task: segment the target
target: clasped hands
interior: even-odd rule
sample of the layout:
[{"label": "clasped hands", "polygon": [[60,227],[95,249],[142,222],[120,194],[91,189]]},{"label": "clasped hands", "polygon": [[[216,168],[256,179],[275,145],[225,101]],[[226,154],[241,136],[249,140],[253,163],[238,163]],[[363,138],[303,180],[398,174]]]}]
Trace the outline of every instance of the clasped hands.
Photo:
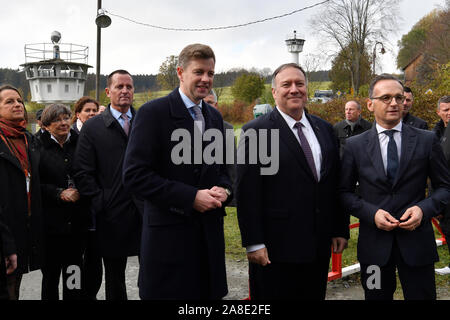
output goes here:
[{"label": "clasped hands", "polygon": [[215,186],[210,189],[206,189],[198,190],[194,201],[193,208],[198,211],[203,213],[203,212],[222,207],[222,203],[227,200],[228,196],[224,188]]},{"label": "clasped hands", "polygon": [[388,212],[382,209],[378,210],[375,215],[374,221],[377,227],[382,230],[390,231],[398,227],[410,231],[412,231],[417,228],[420,224],[422,220],[423,216],[423,212],[421,208],[417,206],[414,206],[407,209],[398,221],[396,218],[395,218]]},{"label": "clasped hands", "polygon": [[79,191],[78,193],[77,189],[72,188],[68,188],[68,189],[63,190],[60,195],[61,200],[65,202],[77,202],[80,198]]}]

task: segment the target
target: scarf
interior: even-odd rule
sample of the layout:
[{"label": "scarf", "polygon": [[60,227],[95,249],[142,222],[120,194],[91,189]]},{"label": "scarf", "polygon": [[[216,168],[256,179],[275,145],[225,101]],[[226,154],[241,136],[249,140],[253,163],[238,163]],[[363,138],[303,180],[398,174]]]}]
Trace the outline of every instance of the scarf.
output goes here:
[{"label": "scarf", "polygon": [[30,166],[27,152],[28,146],[28,142],[25,135],[27,121],[23,120],[19,122],[15,122],[9,121],[5,119],[0,118],[0,137],[9,149],[12,155],[14,155],[19,161],[25,176],[27,183],[28,214],[30,217],[31,211],[31,194],[29,188],[30,188],[31,174]]},{"label": "scarf", "polygon": [[0,135],[3,141],[8,147],[12,154],[18,159],[26,176],[29,171],[29,164],[27,152],[27,141],[25,135],[27,121],[23,120],[19,122],[15,122],[9,121],[5,119],[0,119]]}]

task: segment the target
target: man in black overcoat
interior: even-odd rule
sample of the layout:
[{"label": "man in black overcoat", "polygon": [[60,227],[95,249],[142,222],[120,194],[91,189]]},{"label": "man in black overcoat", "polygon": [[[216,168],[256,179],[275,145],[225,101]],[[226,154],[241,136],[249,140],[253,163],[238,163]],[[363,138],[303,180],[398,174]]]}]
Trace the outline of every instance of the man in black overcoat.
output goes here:
[{"label": "man in black overcoat", "polygon": [[[232,186],[223,162],[226,158],[222,147],[217,146],[216,153],[222,160],[209,162],[202,155],[213,142],[207,141],[206,135],[210,133],[215,134],[214,144],[224,142],[223,119],[217,110],[203,101],[211,89],[214,75],[215,59],[214,53],[210,47],[200,44],[192,44],[181,50],[177,72],[181,85],[165,97],[148,102],[139,109],[128,146],[124,166],[124,185],[137,195],[145,199],[145,207],[142,234],[139,280],[139,292],[141,299],[220,299],[228,293],[226,282],[223,219],[227,202],[231,199]],[[202,145],[202,132],[205,136]]]},{"label": "man in black overcoat", "polygon": [[142,220],[140,209],[142,209],[142,202],[136,199],[122,183],[122,168],[125,152],[128,142],[128,135],[131,129],[135,114],[132,104],[134,92],[133,78],[126,70],[116,70],[108,76],[106,92],[111,102],[104,112],[86,121],[80,134],[75,157],[75,165],[76,171],[75,178],[80,194],[91,197],[91,211],[93,215],[93,222],[101,256],[102,256],[105,269],[105,291],[107,300],[127,300],[125,281],[125,271],[128,256],[135,256],[139,254],[140,237]]}]

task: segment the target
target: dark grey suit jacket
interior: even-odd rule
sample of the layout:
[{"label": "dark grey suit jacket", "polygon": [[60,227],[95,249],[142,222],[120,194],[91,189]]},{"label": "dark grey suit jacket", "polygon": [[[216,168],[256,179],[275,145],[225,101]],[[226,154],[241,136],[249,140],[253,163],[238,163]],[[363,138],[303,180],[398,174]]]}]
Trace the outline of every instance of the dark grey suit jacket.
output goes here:
[{"label": "dark grey suit jacket", "polygon": [[[450,176],[442,150],[436,135],[432,132],[419,129],[403,124],[402,131],[401,157],[398,172],[393,185],[389,182],[384,169],[378,135],[375,125],[368,131],[347,140],[343,155],[340,182],[340,192],[343,205],[351,215],[359,218],[360,222],[358,245],[358,260],[363,264],[373,264],[382,266],[387,263],[390,256],[392,245],[395,239],[405,262],[411,266],[419,266],[434,263],[438,258],[433,229],[431,223],[431,218],[437,215],[445,208],[450,196]],[[397,219],[401,217],[405,210],[415,205],[419,206],[423,212],[422,222],[415,230],[409,231],[398,228],[388,232],[377,228],[374,221],[374,216],[378,209],[384,209]],[[428,178],[430,178],[434,191],[428,198],[425,193]],[[355,194],[356,182],[359,182],[359,195]]]},{"label": "dark grey suit jacket", "polygon": [[426,121],[417,117],[416,117],[409,113],[407,113],[403,119],[403,123],[407,124],[407,125],[421,129],[428,130],[428,125]]}]

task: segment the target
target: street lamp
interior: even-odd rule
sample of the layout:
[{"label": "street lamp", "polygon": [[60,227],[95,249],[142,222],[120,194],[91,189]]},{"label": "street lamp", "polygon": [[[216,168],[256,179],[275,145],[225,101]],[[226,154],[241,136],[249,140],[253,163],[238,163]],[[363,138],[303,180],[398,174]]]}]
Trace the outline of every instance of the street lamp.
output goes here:
[{"label": "street lamp", "polygon": [[95,20],[96,26],[97,24],[97,44],[96,77],[96,100],[99,101],[100,95],[99,86],[100,88],[100,66],[101,46],[101,28],[105,28],[109,26],[111,23],[111,18],[105,14],[105,11],[101,8],[102,6],[102,1],[98,0],[97,16]]},{"label": "street lamp", "polygon": [[379,43],[381,46],[381,48],[380,53],[383,54],[386,52],[382,43],[380,42],[376,42],[376,43],[373,50],[373,76],[375,76],[375,69],[376,53],[376,47]]}]

